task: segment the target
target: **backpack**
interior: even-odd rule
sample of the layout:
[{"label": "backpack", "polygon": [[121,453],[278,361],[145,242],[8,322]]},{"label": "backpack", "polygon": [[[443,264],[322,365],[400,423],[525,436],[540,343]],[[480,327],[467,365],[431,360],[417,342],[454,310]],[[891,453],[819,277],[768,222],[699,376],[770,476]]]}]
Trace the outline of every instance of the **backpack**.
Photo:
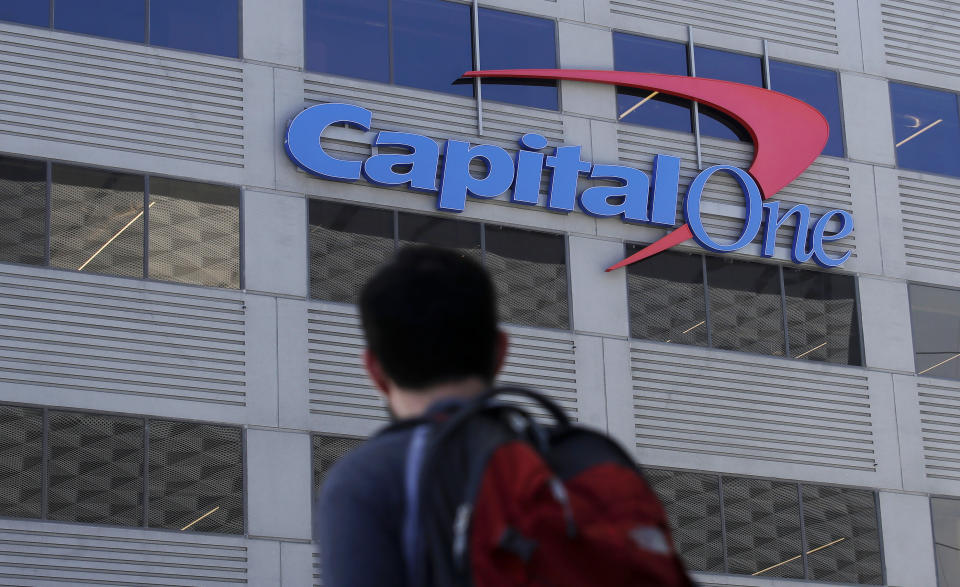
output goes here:
[{"label": "backpack", "polygon": [[[405,520],[402,534],[409,587],[508,587],[512,586],[575,587],[598,585],[606,587],[687,587],[693,585],[676,554],[663,508],[628,453],[606,435],[572,424],[560,407],[540,394],[521,388],[497,388],[476,399],[415,421],[405,465]],[[555,423],[544,427],[525,408],[495,400],[504,395],[520,396],[545,410]]]}]

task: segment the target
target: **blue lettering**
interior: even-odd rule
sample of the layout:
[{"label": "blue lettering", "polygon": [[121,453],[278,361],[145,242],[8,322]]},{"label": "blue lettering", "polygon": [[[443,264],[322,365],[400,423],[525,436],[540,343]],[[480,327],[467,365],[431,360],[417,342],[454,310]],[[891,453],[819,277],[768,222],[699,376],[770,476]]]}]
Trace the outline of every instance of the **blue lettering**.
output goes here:
[{"label": "blue lettering", "polygon": [[576,201],[578,177],[580,173],[590,171],[591,163],[580,160],[581,146],[567,146],[565,147],[556,147],[554,155],[546,158],[546,166],[553,169],[550,191],[547,207],[553,210],[568,212],[572,212]]},{"label": "blue lettering", "polygon": [[676,205],[679,192],[679,178],[681,159],[677,157],[659,154],[654,157],[653,168],[653,189],[650,222],[654,224],[673,226],[676,220]]},{"label": "blue lettering", "polygon": [[[446,145],[441,189],[438,201],[438,208],[445,211],[462,212],[465,206],[466,197],[468,193],[474,197],[487,198],[495,197],[507,191],[513,182],[514,177],[513,160],[506,150],[492,145],[479,145],[472,147],[467,142],[448,140]],[[474,159],[482,159],[487,167],[487,174],[483,179],[474,178],[469,169],[470,164]]]},{"label": "blue lettering", "polygon": [[[364,176],[372,183],[383,185],[401,185],[409,182],[411,188],[432,192],[436,192],[436,174],[439,156],[439,147],[436,142],[424,136],[409,133],[389,132],[379,132],[374,142],[378,146],[386,145],[407,147],[412,152],[404,154],[394,154],[384,153],[370,157],[363,165]],[[400,174],[393,168],[397,166],[409,166],[409,170]]]},{"label": "blue lettering", "polygon": [[[811,232],[813,258],[816,263],[824,267],[835,267],[845,262],[850,256],[852,252],[848,251],[838,258],[833,258],[828,255],[823,248],[824,241],[834,241],[845,237],[852,232],[854,223],[852,215],[844,210],[837,209],[826,212],[817,222]],[[833,216],[840,216],[840,229],[832,235],[825,235],[827,225]]]},{"label": "blue lettering", "polygon": [[[543,154],[522,150],[517,152],[516,163],[516,178],[512,198],[513,202],[529,205],[536,205],[539,201],[540,184],[545,156]],[[529,133],[522,136],[520,140],[520,146],[534,151],[545,148],[547,144],[546,138],[537,134]]]},{"label": "blue lettering", "polygon": [[[762,220],[762,198],[758,187],[752,177],[745,171],[736,167],[727,165],[715,165],[701,172],[689,186],[684,207],[684,215],[696,242],[706,249],[716,252],[733,252],[752,242],[759,230]],[[723,245],[712,240],[706,232],[702,222],[701,209],[702,192],[709,178],[718,171],[725,171],[734,177],[744,194],[746,203],[743,229],[737,241],[728,245]]]},{"label": "blue lettering", "polygon": [[[623,186],[598,186],[589,188],[580,195],[580,206],[586,214],[597,217],[607,217],[621,215],[625,221],[645,222],[648,220],[647,209],[650,182],[648,176],[640,170],[627,167],[610,165],[594,165],[590,178],[611,178],[623,181]],[[618,204],[611,203],[608,198],[622,196],[623,200]]]},{"label": "blue lettering", "polygon": [[365,131],[369,130],[373,114],[368,110],[354,105],[336,103],[314,105],[300,112],[289,125],[284,148],[296,165],[308,172],[328,179],[352,181],[360,178],[362,163],[358,161],[346,161],[333,158],[326,154],[321,145],[321,135],[326,128],[335,123],[345,123]]},{"label": "blue lettering", "polygon": [[809,207],[801,204],[793,206],[780,218],[779,213],[780,202],[764,202],[763,207],[767,213],[766,224],[762,240],[761,255],[765,257],[773,257],[775,253],[775,242],[776,234],[780,227],[788,221],[791,215],[796,215],[796,224],[791,252],[791,257],[794,263],[802,263],[810,260],[813,252],[807,250],[807,238],[809,233],[810,211]]}]

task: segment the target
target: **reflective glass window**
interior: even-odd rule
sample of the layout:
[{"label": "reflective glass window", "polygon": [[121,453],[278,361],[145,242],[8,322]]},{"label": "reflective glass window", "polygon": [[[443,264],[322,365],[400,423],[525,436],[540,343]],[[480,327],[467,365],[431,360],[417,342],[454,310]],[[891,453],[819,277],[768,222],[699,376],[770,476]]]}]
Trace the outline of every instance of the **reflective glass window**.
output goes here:
[{"label": "reflective glass window", "polygon": [[[683,44],[647,38],[623,33],[613,32],[615,69],[620,71],[643,72],[682,75],[688,75],[687,47]],[[617,88],[617,111],[618,119],[625,122],[684,132],[692,132],[691,106],[689,101],[649,91],[627,88]]]},{"label": "reflective glass window", "polygon": [[392,0],[392,25],[394,82],[401,85],[465,96],[473,96],[473,84],[469,81],[459,81],[463,73],[472,69],[471,21],[469,5],[436,0]]},{"label": "reflective glass window", "polygon": [[145,182],[143,176],[66,165],[54,164],[52,171],[50,262],[53,267],[132,277],[143,277],[143,211]]},{"label": "reflective glass window", "polygon": [[689,571],[724,573],[723,534],[720,501],[719,477],[713,474],[645,468],[643,474],[663,505],[668,517],[675,546]]},{"label": "reflective glass window", "polygon": [[[480,51],[479,68],[484,69],[503,69],[532,68],[551,69],[557,67],[556,34],[554,21],[535,17],[484,8],[480,8],[478,14],[480,37]],[[558,91],[556,81],[534,81],[521,83],[491,79],[483,81],[482,94],[483,99],[554,110],[558,109]]]},{"label": "reflective glass window", "polygon": [[838,75],[835,71],[770,60],[770,81],[771,89],[797,98],[816,108],[823,114],[830,126],[829,138],[822,154],[840,157],[844,156],[844,145]]},{"label": "reflective glass window", "polygon": [[481,262],[481,224],[473,222],[411,213],[398,212],[398,233],[400,246],[412,244],[424,244],[455,249],[478,262]]},{"label": "reflective glass window", "polygon": [[861,365],[859,325],[855,280],[852,276],[783,268],[790,351],[794,358],[855,365]]},{"label": "reflective glass window", "polygon": [[[630,311],[631,337],[642,339],[705,346],[708,342],[702,256],[673,252],[664,252],[627,267]],[[632,254],[642,247],[629,246],[626,255]]]},{"label": "reflective glass window", "polygon": [[43,414],[42,409],[0,405],[0,516],[11,517],[40,518],[42,514],[43,450]]},{"label": "reflective glass window", "polygon": [[6,0],[0,3],[0,20],[30,25],[48,27],[50,23],[50,3],[46,0]]},{"label": "reflective glass window", "polygon": [[[759,87],[763,87],[762,58],[702,47],[696,47],[695,51],[696,77],[725,80]],[[700,130],[703,135],[725,139],[748,141],[752,140],[745,129],[730,117],[714,109],[700,105]]]},{"label": "reflective glass window", "polygon": [[494,282],[497,291],[501,321],[515,324],[565,329],[569,327],[565,241],[562,235],[537,232],[496,225],[485,225],[485,242],[484,263]]},{"label": "reflective glass window", "polygon": [[312,464],[313,492],[318,494],[323,482],[333,465],[341,458],[356,448],[362,443],[362,439],[333,436],[312,435]]},{"label": "reflective glass window", "polygon": [[785,342],[779,268],[775,265],[767,265],[719,258],[707,257],[707,280],[709,289],[710,321],[712,345],[717,348],[784,356]]},{"label": "reflective glass window", "polygon": [[901,84],[889,83],[894,132],[894,143],[898,166],[907,169],[956,176],[960,176],[960,120],[957,97],[954,93]]},{"label": "reflective glass window", "polygon": [[216,287],[240,288],[240,190],[236,188],[167,178],[150,177],[150,201],[147,212],[149,245],[148,256],[148,274],[150,278]]},{"label": "reflective glass window", "polygon": [[938,287],[910,284],[909,290],[915,359],[917,374],[954,379],[960,379],[960,290]]},{"label": "reflective glass window", "polygon": [[0,156],[0,261],[33,264],[45,264],[46,215],[46,172],[47,166],[46,162]]},{"label": "reflective glass window", "polygon": [[146,0],[56,0],[54,14],[54,28],[65,31],[95,35],[120,40],[144,43],[146,39]]},{"label": "reflective glass window", "polygon": [[[239,57],[239,0],[150,0],[150,44],[160,46],[231,57]],[[59,0],[57,10],[64,1]]]},{"label": "reflective glass window", "polygon": [[883,584],[883,578],[879,526],[875,495],[872,491],[816,485],[802,485],[802,495],[805,539],[804,550],[807,560],[808,578],[836,583]]},{"label": "reflective glass window", "polygon": [[305,65],[308,70],[382,82],[391,82],[389,35],[389,0],[305,0]]},{"label": "reflective glass window", "polygon": [[375,272],[378,267],[392,255],[395,249],[393,211],[362,207],[319,200],[311,200],[309,208],[310,285],[312,297],[331,301],[355,303],[361,287]]},{"label": "reflective glass window", "polygon": [[952,498],[935,498],[931,498],[932,515],[935,553],[938,582],[939,587],[950,587],[960,575],[960,499]]},{"label": "reflective glass window", "polygon": [[801,544],[799,489],[796,483],[782,482],[763,479],[723,477],[724,518],[726,533],[726,551],[730,573],[761,576],[771,578],[804,578]]}]

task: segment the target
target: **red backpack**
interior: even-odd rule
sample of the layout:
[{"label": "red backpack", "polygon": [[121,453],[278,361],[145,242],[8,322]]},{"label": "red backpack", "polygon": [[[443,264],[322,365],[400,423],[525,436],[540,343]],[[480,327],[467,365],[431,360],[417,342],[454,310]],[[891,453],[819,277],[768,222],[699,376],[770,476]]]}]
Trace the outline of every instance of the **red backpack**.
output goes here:
[{"label": "red backpack", "polygon": [[[572,424],[557,405],[540,394],[517,388],[500,388],[453,410],[443,411],[417,422],[407,454],[404,544],[409,587],[499,587],[520,586],[567,587],[595,585],[607,587],[685,587],[693,585],[674,549],[664,510],[629,455],[607,436]],[[494,400],[504,394],[524,396],[544,408],[555,420],[555,426],[542,426],[525,409]]]}]

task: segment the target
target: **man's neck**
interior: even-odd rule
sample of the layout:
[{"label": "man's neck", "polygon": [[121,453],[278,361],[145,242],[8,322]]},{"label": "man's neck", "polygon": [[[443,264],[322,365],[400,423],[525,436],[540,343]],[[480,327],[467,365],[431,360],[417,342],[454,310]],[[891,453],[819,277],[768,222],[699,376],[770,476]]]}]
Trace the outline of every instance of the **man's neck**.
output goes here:
[{"label": "man's neck", "polygon": [[481,377],[471,377],[466,379],[440,384],[419,390],[411,390],[395,387],[390,390],[388,401],[395,417],[399,419],[413,418],[423,415],[432,404],[443,399],[467,399],[478,396],[487,390],[489,386]]}]

